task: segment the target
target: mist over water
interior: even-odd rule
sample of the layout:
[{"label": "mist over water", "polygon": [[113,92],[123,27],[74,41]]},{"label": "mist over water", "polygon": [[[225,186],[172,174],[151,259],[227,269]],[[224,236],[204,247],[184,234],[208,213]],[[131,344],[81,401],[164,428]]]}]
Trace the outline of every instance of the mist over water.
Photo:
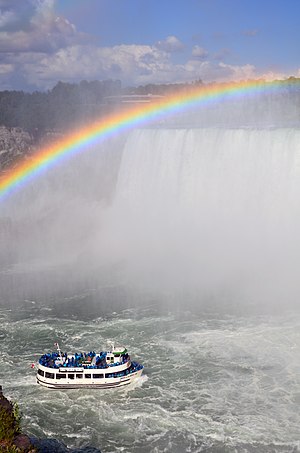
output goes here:
[{"label": "mist over water", "polygon": [[227,129],[201,129],[137,130],[131,133],[125,145],[107,236],[111,235],[108,247],[113,243],[117,249],[116,253],[126,262],[133,282],[137,280],[151,287],[192,290],[215,294],[229,291],[232,295],[289,300],[295,298],[299,290],[297,263],[299,256],[299,243],[297,239],[300,223],[298,199],[300,195],[299,172],[299,131],[288,129],[263,130]]},{"label": "mist over water", "polygon": [[[109,284],[125,284],[133,288],[165,294],[187,293],[191,295],[238,298],[240,302],[261,301],[270,305],[283,302],[295,304],[299,290],[298,265],[300,254],[298,236],[300,224],[299,200],[300,192],[299,174],[300,170],[299,130],[288,128],[259,129],[231,128],[148,128],[133,130],[118,140],[116,145],[107,151],[92,149],[72,162],[67,162],[53,173],[33,182],[22,192],[13,196],[4,207],[4,215],[12,220],[11,244],[12,258],[4,267],[4,271],[33,269],[39,271],[59,268],[62,289],[73,275],[70,284],[85,284],[85,279],[95,279],[94,286],[105,275],[109,275]],[[44,290],[43,278],[40,290]]]},{"label": "mist over water", "polygon": [[[10,220],[12,227],[7,241],[10,245],[3,251],[4,268],[21,272],[25,269],[55,273],[58,265],[59,273],[55,286],[64,289],[68,281],[83,288],[93,280],[93,287],[109,275],[109,285],[126,285],[134,290],[168,294],[172,297],[181,292],[196,298],[219,298],[224,296],[246,302],[257,301],[273,305],[283,300],[294,305],[299,288],[297,266],[300,257],[298,235],[300,223],[299,203],[300,179],[299,123],[295,98],[287,92],[234,99],[228,98],[166,117],[158,117],[157,122],[117,135],[113,139],[94,145],[33,180],[2,203],[1,215]],[[43,279],[37,289],[44,292]]]},{"label": "mist over water", "polygon": [[[24,422],[28,432],[38,435],[51,435],[73,446],[94,445],[106,452],[144,452],[221,451],[282,452],[299,451],[299,327],[300,193],[300,130],[294,100],[281,98],[274,103],[248,99],[184,112],[125,133],[85,151],[30,182],[1,205],[1,214],[11,225],[1,257],[0,286],[2,361],[5,365],[0,376],[11,397],[19,400],[22,410],[28,414]],[[145,365],[145,376],[137,386],[125,393],[104,393],[52,392],[36,386],[29,364],[59,340],[66,351],[103,347],[107,339],[122,343]]]}]

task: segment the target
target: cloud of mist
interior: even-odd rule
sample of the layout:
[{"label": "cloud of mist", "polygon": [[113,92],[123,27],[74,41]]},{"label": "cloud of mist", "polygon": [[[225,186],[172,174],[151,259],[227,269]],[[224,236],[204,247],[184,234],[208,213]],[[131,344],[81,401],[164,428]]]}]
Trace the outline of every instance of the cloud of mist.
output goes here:
[{"label": "cloud of mist", "polygon": [[[286,101],[271,108],[267,102],[262,116],[255,118],[262,127],[255,126],[253,118],[236,111],[237,104],[217,106],[174,116],[150,127],[131,131],[75,157],[33,181],[5,203],[2,215],[11,219],[13,226],[11,238],[16,254],[4,269],[11,269],[11,275],[31,269],[44,270],[43,278],[47,280],[52,271],[58,273],[54,289],[68,287],[75,292],[76,285],[96,285],[104,280],[112,285],[124,284],[130,287],[158,293],[191,293],[196,296],[211,295],[217,298],[225,294],[233,298],[281,303],[295,302],[299,291],[298,267],[300,256],[300,244],[298,236],[300,226],[299,131],[296,127],[287,127],[286,118],[293,126],[295,110],[291,104],[288,109]],[[258,104],[249,102],[249,112],[253,114]],[[42,293],[45,281],[35,283]],[[217,117],[228,119],[216,127]]]},{"label": "cloud of mist", "polygon": [[288,300],[296,296],[299,289],[296,261],[300,258],[297,231],[300,226],[300,213],[298,202],[300,188],[298,184],[299,170],[295,164],[299,159],[298,141],[299,133],[287,130],[238,130],[234,129],[168,130],[149,130],[134,131],[129,138],[125,149],[109,225],[106,234],[107,258],[116,255],[123,262],[132,285],[140,284],[169,291],[183,290],[193,292],[217,294],[227,292],[233,295],[271,300],[281,298]]}]

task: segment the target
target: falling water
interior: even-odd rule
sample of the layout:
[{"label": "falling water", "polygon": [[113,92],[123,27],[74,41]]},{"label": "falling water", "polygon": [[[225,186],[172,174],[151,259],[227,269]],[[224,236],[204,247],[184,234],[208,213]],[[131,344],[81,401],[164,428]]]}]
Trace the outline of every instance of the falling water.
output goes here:
[{"label": "falling water", "polygon": [[300,288],[297,265],[300,255],[298,236],[300,225],[300,210],[299,206],[300,190],[300,131],[290,129],[271,129],[267,130],[210,128],[202,129],[137,130],[131,133],[126,143],[120,168],[115,196],[105,237],[105,244],[100,244],[110,258],[122,261],[133,283],[137,281],[151,287],[162,287],[168,290],[189,289],[213,294],[225,291],[236,295],[273,301],[282,298],[285,302],[295,300]]}]

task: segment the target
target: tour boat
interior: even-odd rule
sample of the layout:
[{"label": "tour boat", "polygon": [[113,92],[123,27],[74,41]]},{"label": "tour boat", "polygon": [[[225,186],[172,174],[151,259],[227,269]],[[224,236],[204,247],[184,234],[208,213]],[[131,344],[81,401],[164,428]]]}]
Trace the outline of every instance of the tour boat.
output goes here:
[{"label": "tour boat", "polygon": [[83,388],[109,388],[127,385],[131,383],[141,376],[143,369],[143,365],[131,360],[126,348],[122,347],[115,347],[113,343],[109,351],[95,353],[95,351],[86,352],[82,352],[71,354],[63,353],[60,349],[58,343],[54,343],[58,350],[51,353],[47,353],[41,356],[37,365],[37,381],[40,385],[52,388],[68,389]]}]

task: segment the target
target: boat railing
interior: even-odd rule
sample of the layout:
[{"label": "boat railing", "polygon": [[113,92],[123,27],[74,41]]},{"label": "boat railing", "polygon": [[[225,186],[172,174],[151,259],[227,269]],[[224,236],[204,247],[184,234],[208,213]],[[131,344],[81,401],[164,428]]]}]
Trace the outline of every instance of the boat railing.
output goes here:
[{"label": "boat railing", "polygon": [[56,352],[52,353],[47,353],[40,357],[39,362],[41,365],[50,368],[65,368],[82,367],[86,369],[105,369],[122,365],[130,361],[129,355],[123,357],[122,362],[108,363],[104,362],[106,356],[102,351],[99,355],[95,353],[88,353],[85,357],[92,357],[92,360],[83,360],[84,356],[81,352],[80,354],[76,353],[68,356],[65,352],[60,355]]}]

